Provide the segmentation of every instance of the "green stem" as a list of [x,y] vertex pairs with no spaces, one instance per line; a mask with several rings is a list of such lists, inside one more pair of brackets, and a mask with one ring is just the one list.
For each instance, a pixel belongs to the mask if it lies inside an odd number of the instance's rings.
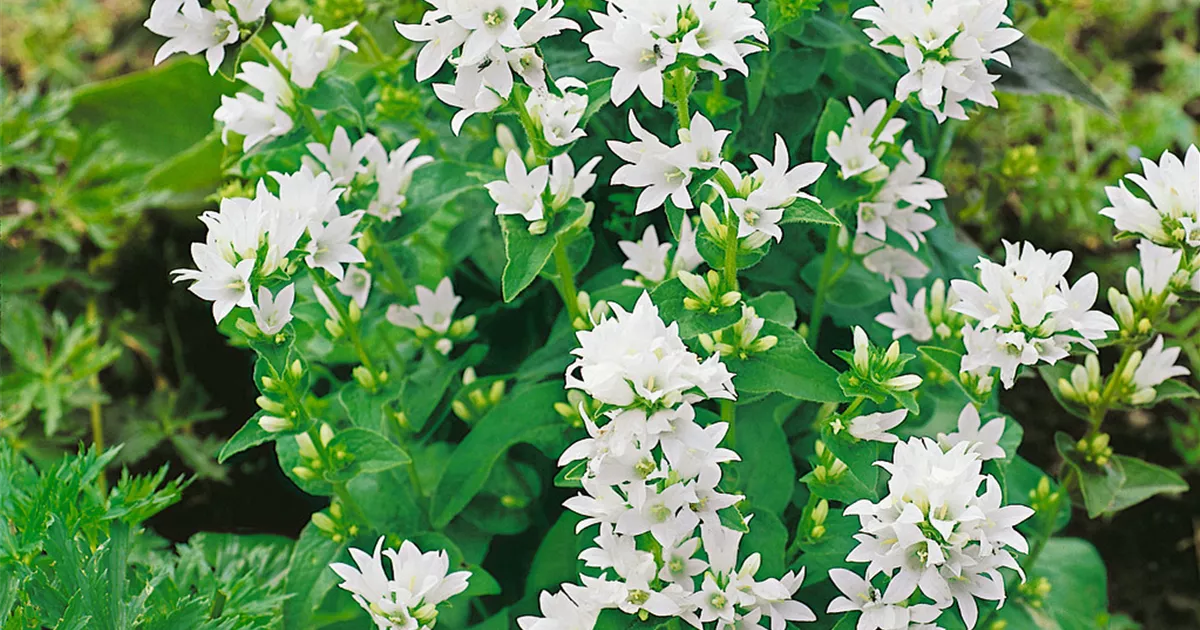
[[853,401],[841,415],[848,418],[854,417],[853,415],[865,402],[867,398],[860,396]]
[[728,291],[739,291],[737,255],[739,247],[738,230],[738,217],[733,213],[727,211],[726,232],[723,269],[725,282]]
[[1119,360],[1108,380],[1098,402],[1089,409],[1090,429],[1085,439],[1089,439],[1100,432],[1100,429],[1107,412],[1112,405],[1119,386],[1122,381],[1121,376],[1136,350],[1136,346],[1131,344],[1125,347]]
[[882,119],[872,133],[872,144],[877,141],[879,137],[886,127],[886,126],[896,114],[902,105],[902,101],[897,100],[893,100],[890,104]]
[[943,126],[939,142],[939,146],[930,170],[930,177],[940,179],[944,169],[946,160],[949,156],[952,145],[961,122],[954,119],[950,119]]
[[567,311],[569,322],[573,324],[577,318],[581,317],[579,310],[578,294],[574,279],[574,275],[567,252],[567,246],[562,240],[558,240],[554,249],[553,255],[558,281],[557,285]]
[[390,291],[398,297],[408,298],[412,293],[411,289],[404,277],[403,273],[395,259],[378,238],[373,230],[368,228],[364,233],[384,270],[389,283],[391,283]]
[[827,237],[825,251],[809,323],[808,344],[815,349],[819,340],[821,324],[823,319],[826,297],[833,269],[834,256],[837,248],[838,227],[830,227]]
[[314,283],[325,295],[328,300],[334,307],[337,312],[344,331],[355,349],[363,366],[375,377],[379,376],[372,363],[359,334],[358,323],[351,322],[347,308],[341,303],[339,298],[334,295],[333,289],[321,271],[313,270],[312,276]]
[[366,46],[369,56],[374,63],[379,63],[385,60],[386,57],[374,36],[362,23],[359,23],[356,30],[360,33],[360,39]]
[[349,493],[346,482],[337,482],[332,484],[333,490],[335,495],[343,505],[349,510],[351,518],[355,522],[365,526],[369,523],[364,511],[362,509]]
[[325,145],[329,145],[329,138],[320,125],[311,107],[302,103],[298,97],[300,90],[290,79],[290,71],[274,53],[260,36],[255,35],[248,40],[252,47],[257,51],[288,81],[290,89],[296,97],[293,101],[303,121],[318,142]]
[[537,164],[541,165],[547,163],[549,153],[543,136],[539,128],[528,112],[524,94],[519,86],[513,89],[510,103],[515,110],[531,148],[534,153]]
[[727,422],[729,426],[727,437],[730,449],[736,448],[736,443],[735,402],[727,399],[721,399],[719,402],[720,416],[722,421]]
[[674,84],[675,99],[672,101],[677,113],[679,125],[681,129],[688,129],[690,125],[689,103],[690,95],[690,90],[688,90],[688,84],[687,69],[681,68],[675,71],[673,80]]

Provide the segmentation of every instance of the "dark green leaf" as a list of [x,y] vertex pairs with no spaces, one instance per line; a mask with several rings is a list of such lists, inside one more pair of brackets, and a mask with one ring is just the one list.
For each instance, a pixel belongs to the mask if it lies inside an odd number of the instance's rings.
[[267,432],[259,425],[259,419],[266,415],[262,410],[248,420],[246,424],[226,442],[218,454],[217,461],[221,465],[234,455],[269,441],[276,439],[281,435]]
[[992,66],[1001,77],[994,83],[998,89],[1019,94],[1052,94],[1069,97],[1091,106],[1111,116],[1113,112],[1109,106],[1084,77],[1053,51],[1039,44],[1027,35],[1005,48],[1012,62],[1011,68],[998,64]]
[[779,392],[797,399],[821,402],[840,402],[846,400],[837,382],[838,372],[817,356],[809,347],[805,340],[793,330],[769,321],[763,325],[761,335],[774,335],[779,339],[778,344],[768,351],[755,354],[744,360],[733,357],[726,358],[725,362],[730,371],[734,373],[737,391],[745,394]]
[[841,221],[833,214],[814,201],[804,198],[800,198],[785,208],[783,216],[779,223],[784,224],[800,222],[805,223],[814,223],[830,225],[841,225]]
[[762,318],[788,328],[794,328],[797,320],[797,312],[794,300],[787,294],[781,291],[769,291],[748,300],[747,304],[755,309],[757,315]]
[[353,457],[349,468],[355,473],[376,473],[409,463],[411,460],[405,452],[382,434],[364,428],[351,428],[338,432],[328,446],[332,449],[343,449]]
[[[285,630],[310,630],[313,626],[312,620],[314,612],[319,609],[328,592],[338,583],[338,576],[327,566],[334,561],[348,562],[348,558],[344,556],[346,544],[334,542],[310,522],[302,531],[292,553],[284,586],[290,598],[285,602],[283,610],[283,626]],[[342,593],[347,598],[351,597],[349,593]]]
[[566,207],[556,212],[549,221],[549,226],[544,234],[534,235],[528,232],[529,222],[522,217],[512,215],[499,217],[504,240],[506,262],[502,278],[504,302],[511,302],[538,276],[549,261],[558,242],[567,240],[570,233],[586,215],[584,202],[574,198]]
[[684,339],[692,339],[701,334],[710,333],[730,326],[740,320],[741,313],[737,306],[723,309],[715,313],[700,311],[691,311],[684,308],[683,301],[690,294],[679,279],[675,278],[663,283],[653,290],[651,297],[658,309],[663,320],[669,322],[674,321],[678,323],[680,336]]
[[764,414],[742,415],[736,419],[737,450],[741,456],[741,461],[734,464],[738,490],[746,496],[753,512],[758,513],[761,507],[779,515],[786,508],[792,496],[796,478],[795,466],[792,461],[787,436],[773,418]]

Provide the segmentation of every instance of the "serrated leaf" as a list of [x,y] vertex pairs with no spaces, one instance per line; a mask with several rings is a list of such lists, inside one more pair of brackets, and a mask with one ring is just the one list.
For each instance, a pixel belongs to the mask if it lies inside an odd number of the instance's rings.
[[804,198],[797,198],[793,203],[784,208],[784,213],[779,222],[780,224],[797,223],[810,223],[830,225],[841,225],[842,223],[834,214],[827,210],[820,204],[812,200]]
[[502,286],[504,301],[511,302],[540,274],[550,260],[557,244],[566,241],[567,235],[585,215],[584,201],[573,199],[568,205],[553,215],[545,233],[538,235],[529,234],[529,222],[520,216],[509,215],[500,217],[501,228],[503,236],[506,261],[502,276]]

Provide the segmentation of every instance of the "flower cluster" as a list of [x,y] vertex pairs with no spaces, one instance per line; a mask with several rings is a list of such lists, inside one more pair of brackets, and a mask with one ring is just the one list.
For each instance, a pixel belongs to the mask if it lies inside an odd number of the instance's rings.
[[[995,432],[990,423],[980,436],[977,423],[974,435],[948,436],[946,449],[930,438],[914,438],[896,444],[892,461],[875,462],[889,473],[888,494],[877,503],[863,499],[849,506],[844,513],[860,517],[860,532],[855,537],[859,544],[848,556],[847,561],[868,563],[864,578],[843,569],[833,569],[830,576],[845,596],[831,602],[828,612],[862,611],[859,629],[907,627],[909,622],[930,623],[945,609],[955,604],[968,628],[973,628],[978,618],[977,598],[1004,603],[1004,580],[998,569],[1004,567],[1021,571],[1011,551],[1028,552],[1027,543],[1014,527],[1031,516],[1034,510],[1020,505],[1002,506],[1002,491],[996,479],[981,472],[982,459],[996,455],[993,444],[981,444]],[[882,592],[870,583],[879,575],[887,576],[887,585]],[[968,433],[972,416],[964,409]],[[912,599],[918,588],[925,601]]]
[[609,1],[606,13],[590,12],[598,28],[583,37],[592,55],[591,60],[615,68],[611,91],[613,104],[620,105],[639,89],[648,101],[657,107],[662,107],[664,92],[664,73],[677,67],[692,67],[713,72],[723,79],[728,70],[749,74],[744,57],[764,48],[767,41],[766,28],[754,16],[753,6],[736,0],[654,0],[647,2]]
[[[276,331],[291,318],[280,309],[282,301],[289,306],[293,293],[284,289],[276,300],[264,300],[271,294],[262,292],[263,285],[292,275],[301,259],[311,269],[323,269],[339,280],[344,277],[346,263],[365,263],[363,255],[352,243],[359,236],[355,231],[364,213],[360,210],[343,215],[337,204],[345,189],[335,186],[328,173],[315,174],[304,165],[295,174],[269,173],[278,187],[278,194],[273,194],[264,180],[259,180],[254,199],[237,197],[222,199],[219,212],[207,211],[199,218],[209,228],[206,242],[192,244],[192,255],[197,268],[174,271],[176,281],[193,281],[190,290],[197,296],[212,302],[214,318],[219,322],[236,307],[256,307],[256,318],[261,322],[271,320],[270,329]],[[255,287],[259,287],[260,304],[254,304]],[[258,317],[265,312],[271,317]]]
[[985,63],[992,60],[1009,66],[1009,57],[1002,49],[1023,36],[1017,29],[1005,27],[1012,22],[1005,14],[1008,0],[876,0],[875,6],[864,7],[853,14],[856,19],[870,21],[873,25],[864,29],[875,48],[904,60],[908,71],[897,82],[895,99],[903,101],[916,92],[922,106],[934,113],[939,122],[948,118],[967,119],[964,103],[969,101],[992,107],[997,106],[993,83],[1000,77],[988,73]]
[[418,24],[394,24],[399,33],[411,41],[424,43],[416,59],[416,79],[421,82],[431,78],[449,61],[455,69],[454,83],[433,84],[436,96],[448,105],[461,109],[452,119],[452,129],[457,134],[466,119],[474,114],[493,111],[512,95],[515,74],[535,90],[545,90],[547,86],[544,63],[535,47],[537,42],[566,30],[579,30],[578,23],[556,16],[565,4],[551,0],[539,7],[536,0],[485,0],[478,2],[448,2],[441,0],[429,2],[434,7],[426,12]]
[[1078,343],[1094,350],[1092,341],[1105,338],[1107,333],[1118,328],[1117,322],[1106,314],[1091,309],[1095,302],[1098,290],[1098,278],[1091,272],[1072,285],[1064,278],[1073,258],[1067,251],[1050,254],[1027,243],[1023,245],[1005,242],[1006,259],[1003,265],[983,259],[975,266],[979,271],[979,284],[965,280],[952,280],[952,289],[958,300],[950,309],[974,319],[976,324],[963,330],[967,353],[962,359],[962,372],[985,374],[997,366],[1005,387],[1011,387],[1019,367],[1043,362],[1052,364],[1067,356],[1072,345]]
[[308,89],[313,87],[319,74],[335,62],[341,49],[357,52],[357,46],[345,38],[356,26],[356,22],[328,31],[308,16],[301,16],[293,26],[276,23],[275,27],[281,38],[269,51],[263,44],[262,50],[269,55],[268,63],[244,62],[235,77],[258,91],[261,99],[241,91],[233,97],[222,96],[221,105],[214,113],[214,119],[223,125],[222,140],[227,143],[229,132],[243,135],[243,150],[247,150],[263,141],[284,135],[292,129],[293,123],[291,111],[294,107],[295,89]]
[[236,19],[227,11],[202,8],[198,0],[155,0],[150,10],[150,14],[144,25],[149,31],[169,39],[158,50],[153,63],[157,65],[175,53],[194,55],[204,52],[210,74],[215,73],[225,57],[225,46],[237,42],[240,36],[240,25],[252,25],[264,16],[270,0],[228,0],[236,15]]
[[415,290],[417,303],[411,307],[393,304],[387,309],[386,320],[397,326],[411,330],[421,340],[428,343],[438,352],[444,355],[449,353],[453,347],[453,342],[464,338],[474,332],[476,317],[472,315],[458,319],[454,319],[454,312],[462,300],[454,293],[450,278],[443,278],[433,291],[423,286],[417,286]]
[[696,232],[691,219],[686,218],[681,222],[680,239],[674,255],[668,254],[673,246],[669,243],[660,243],[657,231],[653,225],[648,226],[639,241],[621,241],[617,244],[627,259],[622,268],[635,272],[638,276],[634,279],[622,281],[624,285],[651,288],[684,272],[691,272],[703,262],[696,246]]
[[410,140],[391,152],[387,152],[377,137],[367,132],[352,144],[344,127],[337,127],[328,146],[318,143],[307,143],[307,148],[315,159],[305,156],[301,159],[314,171],[325,170],[338,185],[353,184],[355,189],[364,189],[373,186],[373,195],[366,209],[367,214],[375,216],[384,221],[390,221],[400,216],[408,202],[407,193],[416,170],[434,161],[431,156],[412,156],[420,143],[418,139]]
[[[467,571],[448,572],[450,563],[448,554],[444,551],[422,553],[411,541],[404,541],[399,550],[382,549],[384,537],[380,537],[371,556],[356,548],[350,548],[349,552],[356,566],[343,563],[331,563],[330,568],[343,580],[339,587],[353,594],[356,602],[369,613],[379,630],[430,630],[435,626],[438,613],[437,606],[448,599],[466,590],[471,573]],[[383,565],[383,556],[387,556],[392,568],[390,579]]]
[[[715,355],[703,363],[683,345],[674,325],[665,326],[645,292],[631,314],[613,306],[615,317],[600,323],[594,330],[579,332],[578,360],[567,370],[567,387],[580,389],[610,408],[596,420],[584,413],[588,437],[570,446],[560,457],[560,465],[581,461],[583,494],[567,500],[566,507],[584,516],[577,531],[597,526],[596,546],[583,551],[579,556],[597,575],[581,575],[583,588],[566,583],[558,595],[542,594],[542,618],[526,617],[517,620],[524,630],[564,627],[591,627],[599,610],[613,607],[626,613],[681,618],[695,626],[714,621],[718,627],[760,627],[760,620],[770,619],[770,627],[781,628],[788,621],[814,621],[813,612],[792,598],[803,580],[803,570],[777,578],[755,579],[761,558],[755,553],[736,566],[742,531],[725,527],[719,514],[743,498],[720,491],[721,463],[739,460],[737,453],[719,446],[730,426],[725,422],[699,423],[693,404],[707,397],[735,398],[731,376]],[[650,544],[661,551],[646,551]]]

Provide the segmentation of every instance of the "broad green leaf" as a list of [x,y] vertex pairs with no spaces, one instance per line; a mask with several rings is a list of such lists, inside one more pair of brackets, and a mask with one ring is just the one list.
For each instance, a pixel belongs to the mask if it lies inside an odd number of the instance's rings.
[[747,304],[755,309],[756,314],[764,319],[789,328],[795,328],[797,317],[797,309],[794,301],[788,294],[781,291],[769,291],[747,300]]
[[831,16],[821,14],[812,16],[803,26],[803,30],[798,32],[793,29],[788,29],[794,39],[813,48],[835,48],[858,45],[860,41],[856,36],[856,31],[852,32],[849,27]]
[[735,374],[735,383],[738,392],[745,394],[777,392],[802,400],[821,402],[840,402],[846,400],[837,382],[838,372],[817,356],[794,330],[769,321],[764,324],[760,335],[775,335],[779,340],[777,345],[770,350],[752,355],[745,360],[730,356],[724,360],[729,370]]
[[602,610],[594,626],[594,630],[679,630],[681,626],[678,618],[662,618],[651,616],[644,620],[636,616],[630,615],[613,608]]
[[1113,112],[1109,106],[1084,77],[1053,51],[1036,42],[1027,35],[1004,49],[1011,59],[1011,68],[998,63],[994,66],[1000,77],[995,84],[999,90],[1020,94],[1053,94],[1072,98],[1112,116]]
[[1101,557],[1092,544],[1078,538],[1056,538],[1050,540],[1030,572],[1032,577],[1037,576],[1044,577],[1049,581],[1051,590],[1043,605],[1063,630],[1084,630],[1103,627],[1108,605],[1107,590],[1107,572]]
[[1117,500],[1117,496],[1125,482],[1125,475],[1120,463],[1114,456],[1103,468],[1081,460],[1075,448],[1075,440],[1065,433],[1058,431],[1055,435],[1055,445],[1068,466],[1072,467],[1079,479],[1079,486],[1089,518],[1096,518],[1103,514],[1112,512]]
[[1160,494],[1178,495],[1187,491],[1189,487],[1186,481],[1174,471],[1130,456],[1117,455],[1113,458],[1124,473],[1124,482],[1117,492],[1112,505],[1108,508],[1107,513],[1114,513],[1137,504],[1153,496]]
[[802,542],[800,547],[803,553],[790,569],[798,569],[801,565],[807,570],[808,586],[828,579],[828,572],[832,567],[845,567],[845,557],[857,546],[857,542],[853,537],[861,529],[858,517],[844,516],[842,508],[831,507],[824,523],[826,531],[818,540]]
[[506,261],[502,278],[503,297],[505,302],[511,302],[537,277],[550,260],[557,243],[568,240],[570,234],[587,217],[584,202],[574,198],[568,205],[555,213],[551,218],[546,232],[539,235],[529,234],[529,222],[522,217],[512,215],[500,217],[501,228],[504,240]]
[[489,348],[481,344],[474,344],[459,358],[449,361],[444,357],[427,354],[414,372],[406,378],[400,400],[401,409],[405,414],[410,427],[418,431],[422,429],[454,382],[465,369],[479,364],[487,354]]
[[579,123],[579,128],[584,128],[589,120],[606,105],[610,103],[610,95],[611,91],[612,77],[608,77],[592,81],[587,84],[587,90],[588,104],[582,117]]
[[483,486],[496,462],[515,444],[545,439],[550,434],[561,434],[567,429],[562,419],[553,408],[553,404],[563,399],[562,382],[548,382],[510,393],[495,407],[475,424],[471,431],[456,448],[431,498],[430,514],[433,527],[440,529],[446,527],[455,516],[462,511]]
[[[179,58],[162,66],[83,86],[74,92],[70,120],[84,133],[94,133],[103,128],[125,149],[134,155],[158,163],[167,162],[205,139],[213,129],[212,114],[220,104],[220,97],[238,91],[239,85],[208,74],[204,62],[195,58]],[[210,167],[220,168],[218,162]]]
[[160,162],[146,174],[146,187],[151,190],[163,190],[177,193],[164,203],[170,207],[192,207],[204,204],[206,196],[211,193],[220,185],[222,177],[220,168],[221,162],[226,150],[219,133],[213,132],[189,148],[178,153],[169,159]]
[[281,437],[281,435],[266,432],[257,421],[267,413],[260,411],[249,419],[244,426],[227,441],[217,455],[217,463],[222,464],[234,455],[264,443]]
[[821,75],[826,52],[819,48],[789,48],[780,51],[772,60],[769,75],[766,84],[767,92],[772,95],[787,94],[798,94],[810,91]]
[[[285,592],[290,596],[283,606],[283,629],[288,630],[310,630],[313,626],[311,622],[314,612],[319,609],[327,594],[338,582],[339,578],[328,566],[332,561],[351,562],[345,552],[347,543],[336,543],[310,522],[302,530],[293,550],[284,584]],[[349,599],[350,593],[341,593]]]
[[659,310],[660,315],[665,322],[678,322],[680,338],[690,339],[728,327],[740,320],[741,312],[736,306],[723,309],[715,313],[687,310],[682,303],[690,293],[678,278],[674,278],[656,287],[651,294],[651,298]]
[[400,447],[390,441],[386,436],[371,430],[360,428],[349,428],[337,433],[328,446],[332,449],[344,449],[352,458],[347,469],[338,472],[339,480],[349,478],[359,473],[376,473],[409,463],[411,459]]
[[[1006,504],[1019,504],[1031,507],[1030,493],[1034,491],[1043,477],[1049,478],[1052,492],[1058,491],[1059,485],[1055,480],[1039,468],[1018,454],[1004,469],[1002,482],[1004,486]],[[1052,531],[1058,532],[1069,523],[1071,515],[1071,509],[1059,508]],[[1035,535],[1038,517],[1034,516],[1017,526],[1028,535]]]
[[569,511],[564,511],[542,538],[525,578],[525,599],[535,601],[539,593],[544,590],[555,591],[561,583],[577,581],[578,577],[576,560],[579,536],[575,532],[575,527],[582,520],[581,516]]
[[[362,129],[365,125],[366,105],[357,87],[349,81],[332,73],[326,73],[316,85],[302,96],[301,101],[314,109],[335,115],[339,118],[352,122],[357,128]],[[321,125],[325,128],[330,125]]]
[[569,488],[582,488],[581,482],[587,467],[587,460],[578,460],[567,465],[561,468],[554,478],[554,484],[556,487]]
[[732,429],[736,438],[736,448],[742,460],[733,464],[738,490],[746,496],[751,506],[750,511],[757,514],[762,507],[779,515],[786,508],[792,496],[796,478],[796,472],[788,444],[788,437],[774,418],[764,414],[744,415],[736,417]]

